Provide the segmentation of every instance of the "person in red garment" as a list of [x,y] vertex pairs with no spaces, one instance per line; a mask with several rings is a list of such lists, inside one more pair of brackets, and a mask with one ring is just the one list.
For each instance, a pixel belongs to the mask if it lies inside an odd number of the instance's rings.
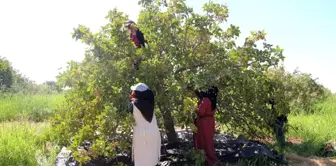
[[199,102],[197,112],[196,110],[197,117],[195,120],[195,124],[197,128],[197,132],[195,133],[194,134],[194,146],[196,150],[204,150],[206,154],[206,158],[208,165],[212,166],[216,165],[217,161],[217,158],[216,153],[214,147],[215,123],[215,119],[214,115],[216,111],[217,96],[218,92],[218,88],[214,86],[213,86],[206,91],[195,91],[196,94],[199,99]]

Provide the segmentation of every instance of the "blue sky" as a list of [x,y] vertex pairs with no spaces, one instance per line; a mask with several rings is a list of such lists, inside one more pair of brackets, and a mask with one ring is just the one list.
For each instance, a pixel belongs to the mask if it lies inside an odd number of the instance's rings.
[[[80,61],[84,57],[83,55],[85,46],[78,42],[75,42],[71,37],[72,28],[79,24],[83,24],[96,31],[108,21],[104,18],[109,10],[116,7],[120,10],[129,14],[130,18],[136,20],[138,14],[140,10],[136,0],[121,1],[107,0],[73,0],[69,1],[65,0],[52,1],[38,0],[13,0],[9,1],[0,1],[0,55],[8,58],[16,69],[37,82],[42,82],[48,80],[55,80],[59,68],[65,66],[67,61],[72,60]],[[234,24],[239,26],[242,32],[241,36],[244,37],[248,35],[251,30],[264,30],[268,33],[267,37],[268,41],[285,49],[285,65],[288,71],[293,71],[297,66],[301,71],[310,73],[315,77],[319,77],[319,82],[323,84],[334,92],[336,92],[336,77],[333,75],[336,70],[336,10],[336,1],[329,0],[217,0],[216,2],[228,4],[230,16],[227,24]],[[201,10],[201,6],[209,0],[189,0],[188,4],[194,7],[197,11]]]

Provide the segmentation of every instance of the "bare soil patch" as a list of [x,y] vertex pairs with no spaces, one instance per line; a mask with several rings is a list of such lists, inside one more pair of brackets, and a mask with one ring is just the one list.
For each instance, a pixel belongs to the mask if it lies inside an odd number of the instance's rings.
[[293,154],[288,154],[290,155],[286,155],[286,159],[289,161],[290,165],[297,166],[336,166],[336,160],[334,159],[327,158],[315,157],[308,157],[310,158],[303,157]]

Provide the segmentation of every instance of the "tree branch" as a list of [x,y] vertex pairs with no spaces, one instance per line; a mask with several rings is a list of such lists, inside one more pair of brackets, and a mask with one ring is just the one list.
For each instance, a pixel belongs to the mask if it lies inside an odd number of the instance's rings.
[[197,43],[192,49],[192,54],[193,56],[195,52],[197,47],[198,47],[203,43],[201,42]]
[[192,66],[188,68],[189,67],[183,67],[179,69],[178,69],[173,73],[175,74],[179,74],[181,72],[185,71],[189,69],[194,69],[198,67],[202,67],[208,64],[204,62],[196,65],[194,65]]

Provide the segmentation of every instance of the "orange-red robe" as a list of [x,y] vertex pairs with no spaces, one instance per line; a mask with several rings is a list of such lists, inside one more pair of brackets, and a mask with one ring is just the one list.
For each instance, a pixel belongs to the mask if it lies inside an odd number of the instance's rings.
[[197,133],[194,133],[194,145],[195,149],[204,150],[206,154],[206,158],[209,165],[214,165],[217,161],[216,153],[214,147],[215,124],[215,120],[214,115],[216,111],[217,110],[212,110],[211,102],[209,98],[203,98],[200,102],[197,110],[196,113],[198,116],[196,120],[195,119],[195,124],[197,128]]

